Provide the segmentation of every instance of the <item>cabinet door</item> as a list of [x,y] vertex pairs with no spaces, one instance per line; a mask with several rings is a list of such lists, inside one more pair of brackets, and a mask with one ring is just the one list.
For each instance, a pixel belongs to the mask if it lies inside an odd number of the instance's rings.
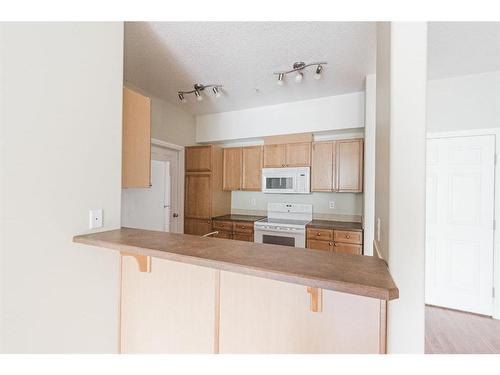
[[122,148],[122,187],[127,188],[150,188],[151,148],[151,105],[150,98],[146,97],[127,88],[123,89],[123,125]]
[[211,220],[203,219],[195,219],[185,218],[184,223],[184,234],[203,235],[212,232],[212,225]]
[[241,147],[237,147],[233,148],[223,148],[223,190],[227,190],[231,191],[236,190],[240,190],[241,186],[242,159],[242,151]]
[[277,167],[285,167],[286,161],[286,144],[271,144],[269,145],[264,145],[264,167],[268,168]]
[[185,178],[185,218],[202,218],[211,219],[211,174],[187,174]]
[[362,192],[363,160],[363,139],[352,139],[350,140],[342,140],[336,141],[336,190],[340,192]]
[[313,143],[312,150],[311,186],[311,191],[331,191],[334,189],[335,155],[335,151],[334,153],[335,142],[319,142]]
[[311,142],[302,142],[300,143],[294,143],[286,144],[286,161],[285,163],[287,167],[305,167],[311,165]]
[[207,172],[212,170],[212,146],[208,145],[209,146],[202,146],[186,147],[185,152],[185,172]]
[[252,146],[250,147],[242,147],[242,184],[241,189],[244,190],[261,191],[261,187],[262,157],[262,146]]
[[333,251],[333,244],[332,242],[316,240],[312,239],[308,239],[307,242],[307,248],[311,249],[327,251]]
[[333,247],[333,251],[335,252],[352,254],[357,255],[361,255],[362,253],[362,245],[352,244],[343,243],[335,242]]
[[233,235],[232,232],[225,231],[221,231],[219,230],[217,235],[215,235],[216,238],[229,239],[233,239]]

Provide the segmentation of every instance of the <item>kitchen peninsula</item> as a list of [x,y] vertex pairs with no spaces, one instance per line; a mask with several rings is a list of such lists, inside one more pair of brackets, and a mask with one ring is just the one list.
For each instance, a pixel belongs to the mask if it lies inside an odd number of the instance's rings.
[[122,256],[123,275],[121,289],[121,329],[120,352],[125,353],[386,353],[386,318],[387,302],[398,297],[398,290],[392,279],[384,262],[378,258],[273,245],[171,233],[123,228],[116,230],[73,237],[75,242],[119,251]]

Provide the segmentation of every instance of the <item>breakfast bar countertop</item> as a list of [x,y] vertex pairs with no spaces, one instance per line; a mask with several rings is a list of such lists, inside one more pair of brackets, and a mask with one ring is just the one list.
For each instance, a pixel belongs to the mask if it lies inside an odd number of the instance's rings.
[[399,292],[384,261],[376,257],[361,256],[341,253],[333,253],[315,250],[215,238],[209,238],[192,235],[126,228],[78,236],[73,237],[74,242],[115,250],[131,254],[148,256],[270,279],[325,289],[384,300],[398,299]]
[[306,228],[327,229],[349,230],[350,231],[362,231],[362,223],[358,222],[339,221],[325,220],[314,219],[306,225]]

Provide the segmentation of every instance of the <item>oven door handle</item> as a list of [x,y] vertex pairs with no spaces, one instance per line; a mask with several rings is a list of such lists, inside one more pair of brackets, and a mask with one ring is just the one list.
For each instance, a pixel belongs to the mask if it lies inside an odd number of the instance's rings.
[[261,232],[265,232],[282,233],[293,235],[305,235],[305,230],[301,230],[287,231],[280,229],[262,228],[255,228],[255,231]]

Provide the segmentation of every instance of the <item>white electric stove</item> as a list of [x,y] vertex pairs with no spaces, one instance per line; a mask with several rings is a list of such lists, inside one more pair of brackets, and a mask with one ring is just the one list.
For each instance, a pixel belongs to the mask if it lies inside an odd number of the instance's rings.
[[306,226],[312,219],[312,205],[308,204],[286,203],[268,203],[267,218],[254,223],[254,242],[273,244],[296,247],[305,249]]

